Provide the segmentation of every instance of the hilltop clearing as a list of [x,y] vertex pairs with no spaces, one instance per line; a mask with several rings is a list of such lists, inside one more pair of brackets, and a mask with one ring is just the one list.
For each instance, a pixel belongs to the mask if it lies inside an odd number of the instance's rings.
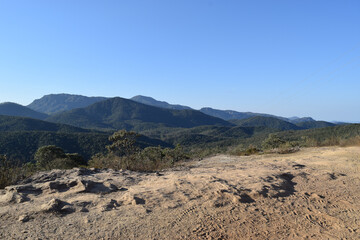
[[243,157],[220,155],[198,161],[187,162],[177,168],[157,173],[140,173],[128,171],[122,171],[87,169],[55,170],[36,174],[19,185],[7,187],[0,192],[0,239],[176,239],[360,239],[360,233],[360,189],[360,147],[325,147],[323,148],[309,148],[293,154],[283,155],[272,154]]

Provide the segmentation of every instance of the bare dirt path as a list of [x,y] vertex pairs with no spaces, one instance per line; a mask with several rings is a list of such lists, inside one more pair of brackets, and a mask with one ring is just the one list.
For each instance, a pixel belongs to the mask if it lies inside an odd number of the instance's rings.
[[239,157],[221,155],[190,163],[181,169],[149,174],[124,171],[75,169],[64,171],[56,170],[34,176],[22,185],[12,186],[0,192],[0,239],[360,239],[360,147],[329,147],[325,148],[311,148],[289,155],[267,155]]

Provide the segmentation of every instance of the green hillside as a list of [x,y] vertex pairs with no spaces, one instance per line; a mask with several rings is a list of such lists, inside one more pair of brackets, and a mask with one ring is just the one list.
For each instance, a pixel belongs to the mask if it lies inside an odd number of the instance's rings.
[[208,115],[220,118],[225,120],[240,119],[245,119],[257,116],[272,117],[278,118],[284,120],[288,120],[285,118],[276,116],[268,114],[259,113],[247,112],[239,112],[231,110],[220,110],[207,107],[208,108],[204,108],[200,109],[200,111]]
[[203,125],[219,125],[230,126],[232,124],[224,120],[209,116],[198,111],[192,110],[173,110],[155,107],[135,102],[130,100],[117,97],[93,104],[85,108],[76,109],[50,116],[47,120],[54,122],[68,124],[79,127],[101,129],[119,129],[136,130],[138,131],[158,127],[185,127],[185,128]]
[[12,116],[27,117],[36,119],[40,119],[42,120],[48,117],[47,115],[43,113],[37,112],[31,109],[21,105],[15,103],[7,102],[5,103],[1,103],[0,106],[0,115]]
[[0,132],[9,131],[40,131],[63,132],[90,132],[90,130],[83,129],[68,125],[62,124],[58,124],[40,120],[36,119],[22,117],[6,116],[0,115]]
[[298,130],[302,129],[302,128],[296,125],[286,121],[271,117],[256,116],[250,118],[238,120],[231,120],[231,122],[239,126],[246,127],[265,127],[273,129],[282,130],[280,131],[287,130]]
[[336,126],[336,124],[324,121],[306,121],[302,122],[299,122],[295,124],[297,126],[304,129],[321,128],[327,127]]
[[159,101],[151,97],[141,96],[142,95],[138,95],[133,97],[129,100],[131,100],[148,105],[158,107],[177,110],[191,109],[190,107],[176,104],[170,104],[164,101]]

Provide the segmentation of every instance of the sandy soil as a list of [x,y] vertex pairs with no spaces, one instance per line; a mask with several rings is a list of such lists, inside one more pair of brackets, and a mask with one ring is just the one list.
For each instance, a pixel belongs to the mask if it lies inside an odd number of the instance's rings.
[[24,184],[8,187],[0,192],[0,239],[360,239],[360,147],[351,147],[345,148],[329,147],[327,148],[312,148],[288,155],[267,155],[239,157],[221,155],[190,163],[183,167],[169,171],[148,174],[125,171],[76,169],[64,171],[56,170],[35,175]]

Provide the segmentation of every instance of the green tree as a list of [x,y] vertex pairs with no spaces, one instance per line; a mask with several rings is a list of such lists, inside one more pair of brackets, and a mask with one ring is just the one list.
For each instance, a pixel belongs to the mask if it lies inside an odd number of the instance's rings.
[[52,168],[48,168],[50,167],[50,163],[56,159],[59,159],[66,158],[66,156],[62,148],[58,147],[54,145],[47,145],[49,146],[44,146],[39,148],[36,152],[34,156],[35,162],[36,160],[36,164],[40,169],[44,169],[48,170]]
[[267,139],[264,140],[262,144],[262,147],[265,149],[273,149],[278,148],[287,142],[274,134],[270,134]]
[[109,141],[113,142],[112,143],[111,145],[106,146],[109,152],[115,155],[120,157],[125,156],[129,156],[139,151],[139,149],[136,145],[136,141],[139,135],[136,133],[132,131],[121,130],[114,133],[114,134],[109,137]]
[[36,152],[34,158],[36,162],[37,167],[40,169],[48,170],[55,169],[68,169],[82,165],[86,165],[86,161],[82,158],[82,156],[76,153],[65,153],[63,149],[59,147],[52,145],[47,145],[49,146],[44,146],[39,148]]

